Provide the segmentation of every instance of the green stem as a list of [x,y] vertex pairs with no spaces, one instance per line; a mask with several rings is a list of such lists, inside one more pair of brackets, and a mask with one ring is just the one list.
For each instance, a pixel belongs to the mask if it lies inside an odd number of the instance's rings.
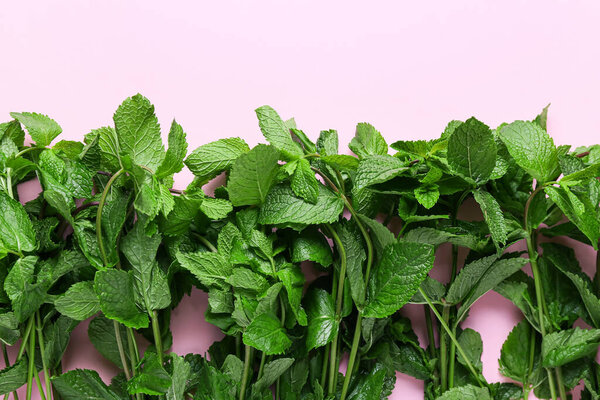
[[[448,363],[447,336],[444,332],[440,332],[440,366],[441,382],[442,392],[445,392],[448,388]],[[450,309],[448,306],[443,306],[442,319],[440,323],[448,325]],[[438,312],[432,304],[432,310],[437,316]]]
[[562,400],[566,400],[568,399],[565,388],[563,382],[562,370],[561,367],[556,367],[554,371],[556,375],[557,380],[557,384],[559,391],[559,395]]
[[41,319],[38,310],[36,313],[37,324],[38,342],[40,347],[40,351],[41,357],[44,376],[45,385],[47,394],[47,399],[52,400],[52,388],[50,378],[50,374],[47,365],[45,354],[45,346]]
[[323,389],[325,387],[327,376],[328,366],[330,358],[331,343],[328,343],[325,348],[323,355],[322,369],[321,374],[320,385]]
[[[448,374],[448,388],[451,389],[454,387],[454,375],[456,356],[456,347],[454,342],[450,342],[450,348]],[[457,326],[453,324],[452,332],[454,336],[456,336],[456,332]]]
[[45,396],[41,382],[39,376],[39,374],[36,368],[34,366],[34,376],[36,383],[36,387],[37,385],[40,396],[41,400],[46,400],[46,396]]
[[[35,359],[35,329],[31,329],[30,334],[29,341],[28,343],[29,347],[27,351],[28,357],[28,371],[27,386],[26,399],[31,400],[33,382],[33,378],[35,367],[34,363]],[[33,324],[34,316],[30,317],[31,324]]]
[[431,317],[431,313],[428,306],[423,306],[424,315],[426,324],[429,343],[428,350],[432,359],[434,359],[437,357],[436,353],[435,338],[432,318]]
[[11,198],[14,198],[12,183],[11,172],[11,168],[9,167],[7,168],[6,169],[6,185],[8,193]]
[[240,360],[241,358],[241,333],[239,333],[235,335],[236,354],[236,355]]
[[125,355],[123,343],[121,335],[119,322],[113,319],[113,323],[117,345],[118,350],[124,373],[127,380],[131,380],[131,374],[129,368],[127,364],[127,360]]
[[240,389],[239,400],[245,400],[246,387],[248,383],[250,371],[252,355],[253,350],[251,346],[245,345],[245,355],[244,366],[241,384]]
[[418,288],[419,291],[429,305],[431,309],[434,313],[442,326],[451,340],[455,345],[458,352],[464,360],[468,368],[476,380],[479,386],[484,387],[488,385],[483,383],[482,383],[480,379],[479,374],[475,368],[474,368],[466,354],[458,342],[455,336],[447,324],[444,319],[435,308],[433,304],[427,295],[422,288]]
[[258,372],[257,379],[257,380],[261,378],[263,374],[264,367],[266,359],[266,353],[264,352],[262,352],[261,359]]
[[152,319],[152,328],[154,337],[155,345],[160,364],[163,365],[163,356],[162,339],[159,324],[157,312],[156,310],[153,310],[151,315]]
[[216,247],[207,239],[203,236],[199,234],[194,232],[194,236],[200,240],[205,247],[206,247],[212,252],[216,253],[217,251]]
[[531,329],[530,336],[530,348],[528,368],[527,378],[523,385],[523,389],[524,399],[527,400],[529,396],[530,388],[529,379],[533,371],[535,359],[535,353],[536,333],[535,329]]

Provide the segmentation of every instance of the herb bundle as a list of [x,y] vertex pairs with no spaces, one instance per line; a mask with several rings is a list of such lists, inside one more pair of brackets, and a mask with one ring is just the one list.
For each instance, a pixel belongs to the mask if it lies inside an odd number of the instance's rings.
[[[0,394],[18,399],[16,390],[26,384],[26,399],[31,399],[35,385],[41,399],[253,399],[312,400],[387,399],[393,388],[397,371],[425,381],[425,399],[526,399],[532,390],[540,398],[567,399],[571,390],[583,380],[583,399],[600,398],[600,367],[595,359],[600,341],[600,274],[596,264],[594,280],[584,273],[571,248],[553,238],[569,238],[597,248],[600,237],[600,146],[573,149],[555,145],[546,131],[547,108],[532,121],[517,121],[492,129],[475,118],[450,122],[439,139],[388,143],[371,124],[359,123],[349,147],[354,155],[342,154],[336,130],[325,130],[313,141],[291,120],[285,121],[268,105],[255,110],[266,142],[251,149],[242,138],[221,139],[188,152],[185,130],[173,120],[165,149],[153,105],[140,94],[125,100],[114,114],[114,124],[89,132],[82,141],[55,141],[62,129],[52,118],[36,113],[11,113],[13,120],[0,125],[0,338],[6,367],[0,373]],[[524,316],[501,347],[500,370],[512,383],[489,383],[482,373],[480,333],[460,326],[477,300],[491,289],[511,300]],[[222,330],[226,338],[211,345],[207,355],[171,353],[170,313],[194,286],[209,294],[205,319]],[[89,317],[89,340],[101,355],[122,369],[107,386],[93,370],[62,371],[61,360],[72,330]],[[420,343],[409,321],[398,312],[407,303],[423,305],[429,346]],[[443,244],[451,247],[449,279],[443,283],[428,276]],[[17,185],[36,178],[43,189],[35,200],[20,204]],[[459,207],[472,197],[484,216],[480,222],[459,219]],[[185,190],[173,189],[173,175],[186,167],[196,176]],[[224,173],[227,179],[208,196],[202,186]],[[511,251],[519,241],[526,241],[527,251]],[[16,359],[8,357],[7,346],[18,347]],[[303,262],[310,262],[318,273],[308,274]],[[144,340],[150,344],[142,354],[137,344]],[[25,131],[33,144],[25,145]]]

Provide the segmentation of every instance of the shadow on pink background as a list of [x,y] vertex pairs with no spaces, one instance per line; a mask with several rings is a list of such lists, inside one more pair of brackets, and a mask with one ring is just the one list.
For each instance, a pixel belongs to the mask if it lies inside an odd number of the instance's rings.
[[[504,121],[532,118],[550,101],[549,131],[558,144],[584,145],[599,142],[600,38],[600,3],[592,1],[438,1],[420,2],[294,1],[212,2],[172,1],[75,1],[4,2],[0,12],[0,116],[9,121],[9,111],[35,111],[49,114],[64,127],[63,138],[79,139],[92,129],[112,123],[112,113],[123,99],[140,91],[155,104],[164,132],[174,116],[187,132],[190,149],[219,138],[242,135],[251,145],[262,141],[253,110],[263,104],[271,104],[284,118],[295,116],[298,126],[314,138],[321,129],[338,128],[343,145],[352,138],[356,122],[371,121],[390,142],[400,139],[428,139],[438,136],[448,121],[476,116],[493,127]],[[504,298],[493,293],[484,296],[474,307],[464,326],[479,330],[484,342],[484,374],[489,381],[500,380],[497,361],[503,340],[520,318],[519,312]],[[176,353],[204,353],[220,332],[202,320],[207,296],[196,290],[173,314],[172,323]],[[87,341],[87,323],[83,323],[75,332],[65,357],[64,368],[95,368],[106,381],[115,373]],[[423,399],[421,383],[399,374],[394,399]],[[421,337],[425,338],[421,307],[409,306],[403,312],[411,316]],[[580,247],[576,252],[590,274],[595,256],[589,247]],[[192,178],[184,172],[176,177],[176,187],[184,187]]]

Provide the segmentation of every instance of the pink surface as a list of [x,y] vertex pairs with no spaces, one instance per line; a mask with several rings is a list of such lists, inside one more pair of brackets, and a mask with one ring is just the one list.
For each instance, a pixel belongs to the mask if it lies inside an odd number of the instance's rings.
[[[427,2],[285,1],[174,2],[149,1],[77,1],[4,2],[0,16],[0,115],[7,121],[9,111],[36,111],[49,114],[64,127],[63,138],[79,139],[92,129],[111,123],[112,113],[123,99],[139,91],[152,100],[165,130],[174,116],[187,132],[191,149],[212,140],[234,135],[246,138],[252,144],[262,140],[253,111],[259,105],[270,104],[285,117],[295,116],[299,126],[315,138],[320,129],[337,128],[345,145],[353,135],[356,122],[370,121],[389,139],[423,139],[437,137],[448,121],[476,116],[493,127],[503,121],[532,118],[547,102],[552,102],[548,129],[558,144],[584,145],[599,141],[600,48],[598,44],[600,3],[593,1],[431,1]],[[520,317],[514,306],[495,293],[478,301],[465,325],[481,331],[484,342],[484,374],[491,382],[499,379],[497,360],[502,341]],[[203,321],[206,296],[197,291],[173,313],[174,351],[203,353],[220,333]],[[84,323],[76,330],[66,355],[65,368],[97,368],[106,380],[114,373],[89,344]],[[400,374],[393,399],[423,399],[421,383]],[[414,317],[417,331],[423,338],[422,309],[410,305],[405,312]],[[593,254],[588,247],[576,251],[590,273]],[[182,188],[191,178],[189,174],[179,174],[175,184]]]

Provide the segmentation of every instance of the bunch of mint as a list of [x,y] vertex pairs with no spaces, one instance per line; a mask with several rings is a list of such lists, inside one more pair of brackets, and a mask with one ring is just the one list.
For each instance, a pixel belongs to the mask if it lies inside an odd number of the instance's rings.
[[[11,113],[13,120],[0,126],[0,338],[6,367],[0,371],[0,394],[18,399],[16,390],[25,384],[27,400],[36,386],[41,399],[124,399],[377,400],[389,397],[398,371],[425,381],[425,399],[527,399],[531,390],[540,398],[565,399],[578,382],[584,381],[583,399],[600,398],[600,367],[594,359],[600,343],[600,274],[596,265],[593,281],[584,273],[567,241],[547,238],[569,238],[598,248],[600,236],[600,145],[574,149],[555,145],[546,131],[547,108],[532,121],[516,121],[493,129],[474,118],[450,122],[439,139],[388,143],[371,124],[359,123],[349,147],[354,156],[340,151],[336,130],[321,131],[316,141],[267,106],[256,109],[260,129],[269,143],[250,148],[242,138],[220,139],[189,152],[184,129],[173,120],[165,149],[153,105],[140,94],[125,100],[114,114],[114,124],[89,132],[82,141],[55,141],[62,128],[42,113]],[[499,362],[501,372],[516,383],[489,383],[483,375],[481,334],[460,326],[477,300],[491,289],[512,301],[524,316],[505,341]],[[171,312],[194,286],[208,293],[208,309],[203,317],[226,335],[204,355],[168,353],[173,341],[169,326]],[[89,317],[89,340],[99,353],[121,369],[108,386],[93,370],[62,371],[62,358],[74,328]],[[408,319],[398,313],[406,303],[423,305],[429,346],[420,343]],[[42,189],[38,197],[24,204],[19,201],[18,184],[37,179]],[[458,210],[471,197],[482,212],[482,221],[460,219]],[[185,190],[173,189],[173,176],[187,166],[196,178]],[[453,266],[442,283],[430,277],[436,255]],[[211,196],[203,191],[205,184],[224,174],[226,178]],[[513,243],[526,242],[527,252],[511,251]],[[8,356],[7,346],[18,348],[16,360]],[[590,328],[574,327],[581,318]],[[32,144],[24,144],[27,131]],[[521,269],[530,264],[531,275]]]

